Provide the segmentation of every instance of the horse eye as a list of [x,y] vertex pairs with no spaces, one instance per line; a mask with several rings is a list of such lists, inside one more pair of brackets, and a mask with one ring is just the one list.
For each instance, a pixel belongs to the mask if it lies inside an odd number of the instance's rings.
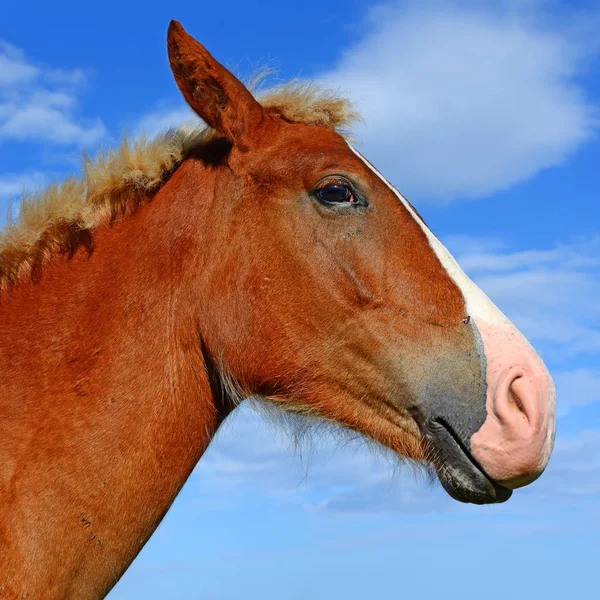
[[356,200],[349,186],[341,183],[332,183],[319,188],[316,192],[318,199],[327,204],[355,203]]

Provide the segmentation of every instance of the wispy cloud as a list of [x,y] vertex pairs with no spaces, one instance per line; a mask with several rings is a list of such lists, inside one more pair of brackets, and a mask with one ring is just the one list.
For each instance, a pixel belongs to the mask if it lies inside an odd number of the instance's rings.
[[[232,424],[226,427],[212,444],[195,471],[190,484],[202,492],[196,504],[198,510],[222,510],[225,504],[230,507],[242,502],[248,492],[264,494],[280,506],[322,514],[392,513],[415,514],[433,512],[454,512],[468,509],[450,499],[440,486],[404,470],[399,472],[385,457],[372,452],[364,443],[336,444],[334,436],[314,440],[308,455],[294,454],[283,436],[250,410],[248,406],[243,406]],[[559,437],[548,469],[535,484],[515,493],[515,499],[521,505],[550,496],[557,498],[600,493],[600,461],[593,458],[600,456],[600,431],[593,430],[568,437]],[[580,373],[572,373],[576,386],[586,382]],[[597,395],[586,397],[591,401],[600,400]]]
[[133,127],[133,132],[137,134],[143,133],[152,136],[169,129],[189,122],[193,122],[197,125],[201,122],[198,116],[186,105],[182,103],[180,106],[167,105],[169,106],[161,105],[143,115]]
[[585,239],[547,249],[535,249],[513,252],[498,246],[497,240],[492,240],[493,249],[486,245],[486,240],[474,238],[467,243],[464,238],[449,237],[446,241],[448,246],[465,270],[491,298],[523,331],[528,337],[544,350],[544,357],[558,361],[580,355],[597,355],[600,345],[600,238]]
[[573,497],[596,494],[600,494],[600,430],[587,430],[571,436],[567,436],[557,439],[552,459],[546,473],[530,488],[524,488],[523,493],[538,500],[545,497],[555,501],[561,497]]
[[554,376],[557,390],[557,396],[560,400],[558,407],[559,411],[559,417],[565,415],[573,408],[584,406],[594,403],[600,402],[600,371],[595,369],[585,368],[578,368],[571,370],[558,373]]
[[0,42],[0,143],[8,141],[30,141],[64,145],[92,145],[106,135],[106,129],[100,118],[86,119],[78,114],[78,94],[87,77],[86,72],[81,69],[65,70],[52,68],[36,64],[26,57],[23,51],[5,42]]
[[545,17],[542,3],[503,2],[495,3],[438,1],[431,3],[406,1],[373,9],[355,44],[350,41],[338,65],[320,78],[346,92],[353,99],[364,116],[368,127],[357,134],[364,141],[363,152],[408,196],[440,202],[466,197],[481,197],[526,180],[543,169],[564,163],[598,128],[596,112],[578,80],[586,59],[597,50],[595,42],[576,23],[554,27]]
[[21,85],[35,80],[39,75],[39,69],[27,62],[22,51],[6,42],[0,41],[0,86],[4,87],[16,85]]
[[36,170],[31,172],[14,174],[0,174],[0,200],[9,200],[15,198],[25,191],[31,191],[37,189],[47,182],[47,175]]
[[299,449],[284,430],[264,419],[246,404],[237,410],[231,423],[227,423],[202,459],[194,475],[195,485],[202,490],[202,499],[197,508],[208,509],[221,505],[214,498],[242,499],[247,489],[260,490],[282,505],[293,506],[314,512],[379,512],[389,510],[408,513],[427,512],[441,506],[451,506],[452,502],[443,491],[435,486],[421,474],[417,474],[408,467],[403,468],[395,461],[377,451],[357,435],[352,441],[342,437],[343,444],[334,430],[320,431],[308,436]]

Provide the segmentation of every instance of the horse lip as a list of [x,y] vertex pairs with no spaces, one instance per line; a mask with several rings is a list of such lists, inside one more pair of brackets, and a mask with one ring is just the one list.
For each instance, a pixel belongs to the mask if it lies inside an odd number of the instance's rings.
[[429,420],[427,424],[427,437],[432,444],[434,449],[432,461],[439,480],[445,490],[452,498],[465,503],[481,504],[502,503],[511,497],[512,491],[492,481],[474,459],[469,451],[458,435],[445,418],[435,417]]

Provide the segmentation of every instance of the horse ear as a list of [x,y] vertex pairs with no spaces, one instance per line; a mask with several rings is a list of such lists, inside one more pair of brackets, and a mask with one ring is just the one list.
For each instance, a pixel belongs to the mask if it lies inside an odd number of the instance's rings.
[[245,146],[250,133],[263,119],[263,108],[245,86],[229,71],[213,58],[203,46],[186,32],[178,21],[171,21],[168,31],[167,42],[170,65],[177,84],[187,103],[208,125],[227,136],[237,146]]

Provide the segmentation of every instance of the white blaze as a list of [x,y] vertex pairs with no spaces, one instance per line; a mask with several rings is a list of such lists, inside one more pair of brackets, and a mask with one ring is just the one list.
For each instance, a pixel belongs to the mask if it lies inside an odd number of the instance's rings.
[[[495,405],[494,388],[498,374],[508,369],[520,368],[524,365],[528,365],[530,374],[535,372],[537,380],[536,385],[542,395],[537,398],[535,410],[539,415],[541,438],[537,441],[541,447],[539,465],[540,471],[546,466],[552,449],[555,429],[555,397],[554,384],[545,366],[528,341],[507,318],[464,272],[449,252],[418,216],[408,201],[356,150],[349,144],[351,149],[388,187],[393,192],[423,230],[432,249],[449,276],[461,291],[465,301],[467,313],[474,321],[481,335],[486,356],[488,388],[487,408],[489,414],[493,414]],[[506,441],[502,437],[504,430],[511,430],[510,426],[504,428],[491,437],[498,447],[508,447]],[[494,417],[485,422],[499,422]]]
[[467,311],[467,315],[474,319],[495,325],[508,325],[515,327],[496,306],[464,272],[450,253],[419,217],[410,204],[397,189],[386,180],[381,173],[353,147],[349,144],[350,148],[382,181],[394,193],[420,226],[427,237],[429,244],[447,273],[461,291],[465,300]]

